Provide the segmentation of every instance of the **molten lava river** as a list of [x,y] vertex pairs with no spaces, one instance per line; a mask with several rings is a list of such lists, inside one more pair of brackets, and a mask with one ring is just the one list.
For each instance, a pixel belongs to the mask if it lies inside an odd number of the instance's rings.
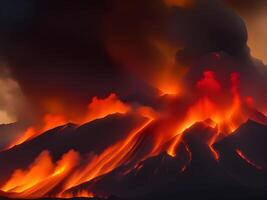
[[[213,133],[205,142],[215,162],[220,162],[220,154],[214,147],[215,143],[230,135],[234,134],[236,130],[250,118],[263,123],[257,118],[254,100],[251,96],[242,96],[239,91],[240,84],[240,75],[235,72],[229,74],[223,83],[217,79],[217,74],[211,70],[206,70],[192,86],[183,89],[184,91],[178,94],[168,94],[161,90],[153,99],[161,106],[145,106],[128,101],[120,100],[117,94],[112,93],[105,98],[94,97],[88,105],[87,114],[71,120],[63,114],[47,114],[43,116],[43,120],[30,127],[5,148],[1,152],[1,162],[5,157],[8,161],[1,164],[5,169],[1,175],[0,188],[2,195],[13,198],[68,197],[92,197],[97,196],[94,191],[80,186],[85,183],[96,182],[100,178],[118,169],[122,171],[121,176],[126,176],[133,170],[140,170],[143,161],[165,152],[172,158],[179,158],[179,146],[184,145],[189,159],[184,162],[181,169],[177,169],[177,173],[184,173],[190,164],[193,154],[183,138],[189,128],[199,122],[203,122],[204,126],[210,128]],[[73,138],[77,138],[84,129],[88,141],[82,141],[76,146],[66,142],[62,139],[61,144],[51,144],[55,141],[46,141],[51,137],[60,142],[59,138]],[[113,123],[105,122],[116,117],[122,119],[131,117],[135,119],[131,124],[121,124],[124,128],[112,129]],[[251,160],[240,149],[236,149],[237,156],[241,159],[260,170],[262,168]],[[112,135],[107,140],[103,135],[97,140],[93,139],[99,134],[96,128],[102,123],[106,135]],[[20,151],[29,156],[30,160],[19,162]],[[62,149],[57,152],[52,147],[52,145]]]

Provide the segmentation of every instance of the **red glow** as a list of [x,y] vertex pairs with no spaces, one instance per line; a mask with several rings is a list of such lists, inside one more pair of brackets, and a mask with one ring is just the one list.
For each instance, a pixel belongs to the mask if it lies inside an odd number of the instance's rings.
[[217,81],[215,77],[215,73],[212,71],[205,71],[203,74],[204,78],[197,82],[196,87],[201,90],[214,92],[219,91],[220,91],[221,87],[219,82]]
[[240,149],[236,149],[236,153],[246,162],[248,163],[252,166],[259,170],[263,169],[262,168],[262,167],[256,164],[247,157]]
[[[208,144],[213,155],[216,160],[218,160],[219,156],[217,152],[213,149],[212,145],[217,141],[217,138],[221,133],[226,134],[231,134],[235,130],[243,123],[247,120],[247,118],[243,110],[241,105],[241,101],[238,89],[239,81],[239,75],[236,73],[232,73],[230,76],[230,80],[231,86],[230,90],[231,98],[231,103],[228,105],[221,105],[220,98],[225,98],[225,93],[221,90],[221,86],[219,82],[215,77],[215,73],[211,71],[205,71],[201,80],[196,83],[196,88],[199,95],[198,99],[188,108],[185,118],[179,122],[177,130],[178,135],[184,132],[184,130],[188,128],[197,122],[206,121],[204,120],[209,119],[214,122],[213,127],[217,126],[218,132]],[[174,141],[170,146],[168,150],[169,155],[175,156],[175,151],[176,147],[179,143],[181,137],[177,137]]]
[[[188,145],[182,140],[185,130],[189,128],[197,122],[203,122],[205,126],[212,128],[215,133],[206,143],[210,150],[211,155],[218,162],[221,156],[213,149],[213,144],[218,141],[218,138],[229,135],[248,119],[245,107],[254,107],[254,101],[252,97],[243,99],[239,92],[239,86],[240,82],[238,73],[231,73],[226,81],[230,84],[222,84],[217,78],[215,72],[207,69],[203,74],[192,90],[192,97],[189,104],[185,104],[185,108],[178,111],[173,111],[171,107],[180,103],[184,100],[176,94],[174,98],[174,102],[167,100],[164,103],[166,107],[171,106],[170,110],[160,112],[146,106],[134,106],[123,102],[113,93],[104,99],[94,97],[88,106],[87,114],[76,119],[68,119],[67,115],[53,115],[49,114],[45,115],[41,123],[35,126],[29,127],[25,133],[13,143],[10,147],[20,144],[40,135],[45,131],[71,121],[75,121],[79,124],[106,117],[108,115],[118,113],[134,113],[147,119],[141,126],[136,127],[121,140],[116,142],[108,147],[98,154],[93,154],[88,160],[81,162],[79,153],[72,150],[63,155],[61,159],[54,164],[48,151],[43,151],[27,169],[20,169],[16,170],[1,188],[9,197],[20,198],[28,198],[43,197],[55,187],[60,185],[60,189],[53,196],[66,198],[75,197],[94,197],[93,193],[87,190],[82,190],[78,192],[74,193],[69,192],[69,189],[108,173],[125,163],[135,162],[132,166],[125,170],[124,176],[134,169],[138,170],[142,168],[141,161],[165,151],[172,157],[178,156],[177,151],[178,147],[183,144],[188,155],[189,159],[188,163],[184,163],[181,172],[185,171],[192,160],[192,154]],[[149,136],[149,143],[151,143],[146,152],[139,155],[138,160],[134,160],[133,153],[139,145],[139,141]],[[236,153],[249,164],[261,170],[261,168],[246,157],[242,151],[236,149]]]
[[184,8],[192,7],[195,3],[195,1],[193,0],[165,0],[166,5],[171,6],[175,6],[179,7]]
[[26,198],[30,197],[33,198],[37,197],[44,196],[67,176],[77,164],[79,161],[79,156],[77,152],[71,150],[62,156],[61,160],[54,164],[50,155],[48,151],[43,151],[29,167],[29,168],[24,170],[22,169],[17,169],[10,178],[1,189],[2,190],[7,193],[11,192],[13,198]]
[[[56,127],[64,125],[69,122],[74,122],[79,124],[83,124],[94,120],[106,117],[108,115],[118,113],[125,113],[129,111],[130,107],[119,100],[116,94],[112,93],[106,98],[102,99],[97,97],[93,97],[92,101],[88,104],[88,110],[86,116],[81,116],[74,119],[68,119],[67,115],[59,114],[45,114],[40,124],[35,125],[30,127],[20,136],[13,141],[6,149],[9,149],[15,146],[23,143],[34,138],[47,131]],[[57,106],[53,106],[57,111],[58,103]]]
[[129,111],[130,109],[130,107],[125,104],[121,101],[120,101],[115,93],[113,93],[108,96],[108,97],[104,99],[100,99],[96,97],[93,98],[91,102],[88,106],[88,112],[85,118],[84,123],[87,122],[89,122],[96,119],[103,118],[108,115],[118,113],[125,113]]
[[60,115],[58,115],[46,114],[43,118],[43,120],[40,125],[30,127],[19,137],[13,142],[9,145],[7,149],[14,147],[16,145],[18,145],[27,141],[38,136],[39,135],[45,132],[58,126],[59,126],[63,125],[67,123],[67,121],[64,116]]

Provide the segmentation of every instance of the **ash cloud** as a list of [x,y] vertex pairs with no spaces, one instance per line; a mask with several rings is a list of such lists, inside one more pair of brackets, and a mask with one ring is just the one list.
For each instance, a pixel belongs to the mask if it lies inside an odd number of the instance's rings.
[[267,45],[267,36],[266,38],[267,30],[266,26],[267,18],[267,1],[263,0],[258,0],[252,1],[248,0],[242,1],[238,0],[234,0],[232,1],[226,1],[233,9],[236,12],[242,17],[246,24],[248,31],[248,45],[251,50],[251,52],[252,56],[257,58],[264,62],[266,65],[267,61],[266,51]]
[[247,35],[245,26],[242,20],[231,11],[226,8],[218,1],[196,1],[194,7],[188,9],[174,6],[172,7],[166,6],[162,0],[150,1],[152,0],[139,1],[114,1],[113,8],[108,16],[106,40],[110,55],[121,64],[138,72],[145,77],[157,76],[159,72],[164,71],[169,60],[165,55],[170,53],[171,49],[176,49],[177,66],[170,73],[182,73],[176,68],[182,65],[188,66],[193,61],[208,53],[219,51],[223,51],[234,57],[242,59],[247,57],[247,50],[246,45]]
[[[246,25],[242,18],[232,9],[225,5],[225,1],[204,0],[196,1],[193,7],[187,8],[176,6],[169,7],[165,5],[163,1],[131,1],[131,3],[115,0],[107,21],[108,25],[107,32],[107,44],[111,56],[123,66],[147,80],[151,82],[149,78],[155,76],[164,79],[165,69],[169,67],[169,57],[166,58],[164,53],[173,53],[168,49],[176,49],[176,53],[171,55],[176,59],[174,67],[171,68],[169,72],[172,76],[168,77],[167,81],[174,76],[177,77],[182,76],[182,81],[175,84],[181,84],[186,83],[186,90],[192,91],[190,88],[200,79],[204,70],[213,70],[221,82],[226,86],[231,72],[238,72],[241,76],[241,89],[242,95],[255,97],[259,107],[265,111],[265,103],[267,87],[266,80],[267,75],[266,66],[252,58],[249,47],[247,46],[248,36]],[[164,45],[155,45],[155,41],[163,42]]]
[[267,4],[267,2],[264,0],[224,0],[224,2],[230,5],[236,9],[240,10],[238,11],[251,12],[256,12],[259,7],[264,6],[266,6]]
[[[158,79],[165,81],[174,79],[171,84],[180,84],[180,79],[187,73],[185,80],[189,80],[193,77],[201,78],[203,69],[218,66],[218,74],[222,71],[241,71],[246,86],[252,83],[251,90],[256,87],[265,91],[263,70],[257,70],[264,68],[262,64],[257,64],[251,59],[247,43],[247,31],[243,20],[221,1],[213,0],[202,0],[196,1],[194,6],[188,8],[167,5],[161,0],[134,0],[125,1],[121,0],[63,1],[47,1],[43,2],[20,0],[22,1],[1,1],[1,8],[5,14],[0,15],[2,28],[0,33],[2,43],[1,52],[12,68],[14,75],[25,93],[38,107],[45,98],[52,97],[63,99],[70,110],[77,106],[82,108],[93,95],[103,96],[111,92],[116,92],[121,96],[128,96],[134,94],[141,96],[147,88],[159,86]],[[215,52],[223,52],[222,60],[214,60],[211,55]]]
[[26,102],[24,95],[21,90],[20,86],[17,81],[13,78],[9,69],[3,65],[1,66],[0,67],[0,124],[6,124],[15,122],[22,117],[23,113],[25,112]]

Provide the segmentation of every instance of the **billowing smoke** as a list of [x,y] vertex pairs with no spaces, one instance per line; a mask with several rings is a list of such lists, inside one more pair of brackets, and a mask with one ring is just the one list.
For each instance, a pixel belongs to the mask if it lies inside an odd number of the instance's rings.
[[196,81],[200,79],[204,70],[213,70],[222,82],[226,83],[229,76],[232,72],[236,72],[240,73],[241,85],[241,89],[243,96],[251,96],[256,97],[259,107],[265,106],[266,92],[266,67],[261,63],[252,59],[249,49],[247,45],[248,37],[246,26],[243,20],[233,10],[226,6],[225,1],[209,0],[190,1],[190,6],[185,6],[184,1],[164,1],[160,0],[130,1],[132,2],[125,1],[113,0],[111,9],[107,14],[106,20],[104,24],[106,34],[104,36],[108,51],[111,57],[122,66],[131,72],[144,79],[150,84],[158,89],[164,94],[179,94],[192,91],[190,88]]
[[267,32],[266,24],[267,22],[267,2],[264,0],[257,0],[253,1],[249,0],[228,0],[230,1],[225,1],[230,5],[231,5],[236,12],[242,17],[246,24],[248,31],[248,44],[251,50],[252,55],[257,58],[261,60],[266,64],[267,64],[267,57],[266,53],[267,43],[267,36],[266,38]]
[[[266,69],[264,65],[252,59],[247,44],[248,36],[246,26],[243,20],[234,10],[227,7],[228,3],[240,12],[243,4],[237,1],[201,0],[146,0],[124,1],[120,0],[67,1],[56,1],[37,2],[33,1],[18,1],[19,5],[5,2],[0,5],[8,14],[0,15],[3,28],[0,32],[3,43],[1,47],[4,57],[10,65],[26,96],[32,100],[37,106],[37,110],[43,110],[47,112],[53,112],[55,107],[59,110],[66,110],[70,113],[79,113],[93,96],[104,97],[113,91],[123,98],[135,95],[135,101],[148,104],[152,103],[143,98],[143,93],[147,94],[154,88],[163,94],[180,94],[187,93],[197,80],[201,79],[204,70],[213,70],[223,83],[227,83],[229,76],[232,72],[239,72],[242,85],[241,91],[244,96],[254,96],[260,101],[259,105],[263,105],[266,98]],[[252,47],[252,55],[254,51]]]
[[31,120],[32,116],[31,115],[31,110],[28,104],[19,84],[13,77],[11,72],[9,68],[3,64],[0,67],[0,138],[1,136],[0,145],[0,149],[4,148],[12,141],[22,133],[27,125]]
[[15,122],[19,119],[24,111],[26,105],[25,98],[18,83],[12,76],[10,71],[6,66],[2,65],[1,67],[0,65],[0,124],[6,124],[10,123]]
[[[69,191],[117,170],[124,168],[120,175],[128,175],[128,167],[140,170],[137,164],[165,152],[174,159],[178,158],[179,146],[182,145],[190,163],[196,158],[192,156],[190,140],[182,137],[196,125],[196,138],[202,142],[208,159],[212,158],[212,166],[224,166],[216,163],[224,160],[213,145],[217,142],[233,134],[247,124],[254,123],[266,124],[267,119],[262,112],[266,112],[267,86],[267,69],[265,65],[252,57],[248,44],[250,35],[242,18],[222,0],[127,0],[53,1],[20,0],[19,6],[11,3],[4,3],[3,7],[11,12],[0,17],[5,28],[0,30],[0,37],[3,41],[0,51],[3,57],[11,66],[15,79],[7,68],[2,68],[0,79],[0,116],[5,123],[27,119],[29,109],[25,110],[25,94],[38,114],[36,121],[5,147],[1,158],[9,163],[0,172],[3,182],[11,175],[10,179],[0,189],[12,197],[28,198],[49,196],[68,197]],[[248,160],[238,148],[237,154],[250,165],[258,167]],[[182,165],[181,173],[186,172],[189,164]],[[22,154],[27,153],[18,160],[12,159],[20,154],[20,148]],[[206,164],[206,159],[198,159],[199,165]],[[232,7],[242,11],[237,1]],[[207,136],[201,134],[202,130],[210,129]],[[132,125],[128,125],[124,119],[129,118]],[[33,183],[31,178],[37,176],[37,181]],[[94,196],[94,193],[85,193],[85,196]],[[69,194],[73,196],[81,196],[82,194]],[[122,137],[119,132],[125,132]],[[104,193],[99,196],[109,196]],[[256,51],[252,47],[252,54]]]

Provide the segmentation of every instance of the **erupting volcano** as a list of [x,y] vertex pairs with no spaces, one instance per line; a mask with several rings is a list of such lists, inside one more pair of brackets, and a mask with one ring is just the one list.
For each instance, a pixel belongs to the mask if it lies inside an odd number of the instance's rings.
[[0,67],[0,123],[0,149],[0,196],[10,199],[73,198],[79,197],[101,199],[217,199],[267,199],[267,116],[267,66],[261,61],[250,56],[253,51],[247,43],[251,31],[246,26],[248,13],[253,14],[259,5],[265,8],[265,3],[255,3],[254,7],[248,8],[244,2],[221,0],[109,0],[84,2],[80,1],[50,1],[40,2],[23,0],[18,3],[5,3],[1,6],[13,13],[8,15],[1,8],[0,22],[7,28],[0,36],[5,41],[1,50],[3,63]]

